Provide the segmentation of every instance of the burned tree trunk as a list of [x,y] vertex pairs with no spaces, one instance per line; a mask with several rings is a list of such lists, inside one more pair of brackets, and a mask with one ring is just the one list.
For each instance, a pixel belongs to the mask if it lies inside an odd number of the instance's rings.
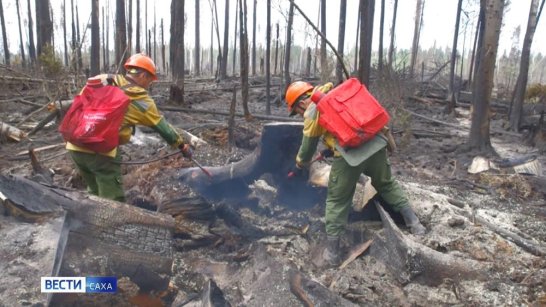
[[62,9],[62,25],[63,31],[64,55],[64,63],[67,68],[69,66],[68,57],[68,51],[67,36],[66,17],[66,0],[63,0]]
[[[342,59],[344,54],[345,28],[346,10],[347,0],[341,0],[340,5],[339,27],[338,36],[338,45],[337,50]],[[341,59],[338,59],[336,67],[336,79],[338,84],[342,82],[344,78],[343,77],[342,64]]]
[[116,0],[116,14],[115,51],[115,63],[117,66],[117,72],[124,73],[125,71],[122,64],[123,64],[128,56],[127,51],[126,21],[125,18],[125,0]]
[[[321,78],[321,82],[324,83],[328,82],[329,71],[327,57],[326,40],[322,37],[320,47],[320,56]],[[326,33],[326,0],[321,0],[320,5],[320,9],[321,17],[320,28],[321,32],[325,37]]]
[[28,41],[29,47],[29,55],[30,61],[32,65],[36,62],[36,51],[34,41],[34,36],[33,21],[31,7],[31,1],[27,0],[28,14],[28,35],[29,43]]
[[284,76],[283,80],[284,85],[282,91],[283,89],[283,98],[284,96],[284,92],[288,86],[291,82],[290,71],[290,56],[292,41],[292,34],[291,32],[293,23],[294,13],[294,4],[291,0],[289,11],[287,28],[286,29],[286,43],[285,47],[284,66]]
[[241,86],[242,102],[245,116],[248,120],[250,117],[250,112],[248,106],[248,79],[249,71],[248,73],[249,65],[248,45],[247,22],[247,9],[246,0],[239,0],[239,6],[240,39],[240,62]]
[[36,16],[37,48],[37,52],[38,56],[44,53],[46,46],[51,46],[52,38],[53,25],[51,19],[49,8],[49,0],[36,0],[35,4],[36,6]]
[[10,55],[9,51],[5,25],[4,12],[2,1],[0,0],[0,17],[2,32],[4,51],[4,57],[5,65],[9,66],[10,64]]
[[[127,277],[140,288],[143,293],[153,290],[164,290],[168,287],[173,259],[172,238],[174,227],[174,219],[170,216],[149,211],[125,204],[84,194],[80,192],[42,185],[21,177],[9,176],[0,176],[0,190],[3,196],[0,203],[10,213],[16,212],[19,218],[27,219],[39,217],[39,220],[49,219],[65,212],[67,216],[61,231],[66,233],[57,237],[59,241],[54,267],[54,276],[108,276]],[[53,296],[51,305],[59,305],[52,303],[64,297]]]
[[256,74],[256,25],[257,5],[257,0],[254,0],[253,3],[253,38],[251,55],[252,59],[251,58],[252,64],[251,62],[252,71],[252,75],[255,76]]
[[132,54],[132,46],[133,42],[132,39],[133,29],[132,20],[133,12],[132,14],[133,4],[132,6],[133,1],[132,0],[128,0],[128,13],[127,32],[127,54],[128,56]]
[[471,126],[468,144],[470,148],[480,151],[491,151],[492,147],[490,137],[490,102],[494,79],[495,64],[500,32],[500,28],[502,24],[504,0],[482,0],[481,9],[485,14],[483,33],[481,30],[478,57],[473,94],[473,112],[471,116]]
[[195,37],[194,70],[194,75],[196,76],[200,76],[201,72],[200,65],[200,55],[201,51],[200,40],[200,4],[199,6],[200,1],[196,0],[195,3]]
[[444,111],[444,113],[453,114],[456,106],[457,95],[454,84],[455,76],[455,66],[457,58],[457,45],[459,33],[460,16],[461,14],[462,0],[459,0],[458,3],[456,19],[452,50],[450,66],[450,80],[448,94],[448,102]]
[[[25,48],[24,49],[23,34],[22,35],[23,31],[21,24],[21,20],[19,4],[19,0],[16,0],[16,4],[18,23],[19,29],[20,45],[20,49],[22,61],[22,66],[25,67],[26,67]],[[65,28],[65,37],[66,35],[66,26]]]
[[358,75],[361,82],[367,86],[369,86],[369,82],[371,66],[371,56],[372,40],[373,32],[374,0],[367,1],[361,0],[360,22],[361,26],[360,37],[360,47],[359,58]]
[[381,2],[381,10],[379,28],[380,26],[379,33],[379,40],[378,59],[378,70],[382,73],[384,62],[383,48],[384,30],[385,0],[380,0]]
[[277,68],[278,58],[279,32],[279,24],[277,21],[276,26],[276,31],[275,48],[275,52],[274,69],[274,75],[277,75]]
[[99,74],[100,70],[100,39],[99,16],[99,0],[92,0],[91,17],[91,47],[90,68],[90,72],[92,76]]
[[220,79],[224,79],[227,78],[227,68],[229,41],[229,0],[226,0],[225,3],[224,27],[223,47],[221,64],[220,71]]
[[270,97],[270,81],[271,77],[270,60],[271,49],[270,51],[271,41],[271,0],[267,0],[266,5],[267,5],[266,40],[266,48],[265,65],[266,73],[265,71],[266,77],[266,114],[269,115],[271,114]]
[[170,100],[178,104],[184,104],[184,73],[185,63],[184,40],[184,0],[180,1],[173,1],[171,4],[171,26],[170,37],[170,60],[173,79],[173,83],[170,88]]
[[393,16],[392,20],[392,24],[390,34],[390,43],[388,53],[388,64],[392,70],[392,68],[394,68],[395,63],[393,62],[394,60],[395,46],[394,47],[395,36],[395,32],[396,20],[397,14],[398,0],[394,0]]
[[[136,53],[140,53],[141,51],[140,40],[141,42],[140,26],[141,28],[140,22],[141,24],[140,17],[140,0],[136,0],[136,35],[135,39],[136,43],[135,49]],[[173,3],[172,5],[171,3],[171,11],[172,9]]]
[[419,41],[421,30],[423,14],[423,5],[424,0],[417,0],[416,4],[415,19],[414,30],[411,53],[410,74],[413,78],[414,75],[419,45]]

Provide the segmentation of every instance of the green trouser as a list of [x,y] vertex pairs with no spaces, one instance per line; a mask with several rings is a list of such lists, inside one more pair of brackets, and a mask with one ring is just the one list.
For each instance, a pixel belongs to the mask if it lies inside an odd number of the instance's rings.
[[114,162],[122,160],[119,148],[116,157],[114,158],[98,154],[87,153],[69,150],[72,158],[77,167],[77,168],[87,185],[87,189],[89,193],[105,198],[123,202],[125,201],[125,197],[122,184],[121,165]]
[[334,236],[338,236],[343,233],[348,222],[348,217],[352,204],[353,196],[355,192],[358,179],[362,173],[371,178],[371,183],[381,197],[397,212],[402,208],[409,205],[408,200],[404,192],[391,175],[390,163],[387,157],[386,149],[382,149],[374,154],[357,166],[352,167],[341,157],[336,157],[332,164],[329,179],[326,203],[325,221],[326,225],[326,234]]

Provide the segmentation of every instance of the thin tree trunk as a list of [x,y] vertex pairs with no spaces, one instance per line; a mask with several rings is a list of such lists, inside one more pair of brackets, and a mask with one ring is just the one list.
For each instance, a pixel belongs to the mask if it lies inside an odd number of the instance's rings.
[[145,50],[147,55],[151,56],[150,48],[149,44],[148,29],[147,21],[148,21],[147,15],[148,17],[148,0],[145,0],[145,5],[144,9],[145,17],[144,24],[144,28],[143,32],[145,36]]
[[457,48],[459,32],[460,18],[461,13],[462,9],[462,0],[458,0],[455,28],[453,40],[450,68],[450,81],[449,85],[448,96],[449,100],[443,113],[453,114],[456,106],[456,99],[457,95],[454,87],[455,75],[455,66],[457,58]]
[[136,35],[135,39],[136,43],[135,49],[136,53],[140,53],[141,51],[140,40],[141,42],[140,25],[141,22],[140,17],[140,0],[136,0]]
[[123,64],[128,57],[127,50],[126,24],[125,15],[125,0],[116,0],[116,22],[115,49],[116,59],[115,64],[117,65],[117,69],[116,73],[125,73],[125,68],[124,70]]
[[170,100],[178,104],[184,104],[184,66],[185,62],[184,41],[184,18],[185,14],[184,9],[184,0],[179,0],[177,1],[172,1],[171,6],[171,20],[170,43],[170,63],[173,79],[173,84],[171,85],[170,96]]
[[128,13],[127,33],[127,47],[128,45],[127,55],[131,55],[132,54],[133,46],[132,36],[133,32],[132,19],[133,14],[132,10],[133,10],[132,4],[133,2],[132,0],[128,0],[128,8],[129,6]]
[[[24,49],[23,35],[23,31],[21,23],[20,11],[19,0],[16,0],[16,5],[18,21],[19,30],[20,44],[20,50],[22,59],[22,63],[23,67],[26,67],[25,48]],[[66,35],[66,26],[65,28],[65,37]]]
[[[211,26],[210,46],[210,55],[209,53],[210,70],[211,76],[214,75],[214,48],[213,50],[214,42],[214,26]],[[212,5],[211,7],[211,13],[212,11]],[[213,19],[213,25],[214,23],[214,17]],[[210,4],[210,0],[209,0],[209,4]]]
[[527,86],[531,47],[533,40],[537,24],[543,8],[545,0],[541,1],[539,10],[539,0],[532,0],[530,7],[528,21],[522,49],[521,53],[520,68],[515,90],[514,91],[514,101],[512,111],[510,114],[510,122],[511,130],[518,132],[521,126],[523,105],[525,97],[525,93]]
[[[320,55],[321,77],[321,82],[324,83],[328,82],[329,78],[329,72],[327,55],[326,44],[326,40],[322,37],[320,47]],[[321,14],[321,18],[320,27],[321,32],[325,37],[326,33],[326,0],[321,0],[320,4],[321,6],[320,10]]]
[[99,74],[100,70],[100,38],[99,15],[99,0],[92,0],[91,5],[92,3],[91,10],[91,47],[90,68],[90,72],[92,76]]
[[292,41],[292,34],[291,32],[293,23],[294,13],[294,5],[292,1],[290,4],[288,19],[288,22],[286,30],[286,40],[284,60],[284,89],[286,89],[291,82],[290,71],[290,57]]
[[502,23],[504,4],[504,0],[481,0],[481,12],[484,12],[484,27],[480,27],[479,57],[477,63],[473,95],[473,111],[471,115],[471,126],[468,145],[471,150],[490,152],[492,149],[490,138],[490,102],[494,79],[496,57],[498,46],[500,30]]
[[78,43],[76,33],[75,13],[74,12],[74,0],[71,0],[71,18],[72,24],[71,22],[72,36],[72,40],[71,44],[72,52],[72,66],[75,72],[79,71],[78,70],[78,62],[76,49],[78,48]]
[[360,45],[361,47],[359,63],[359,78],[361,82],[367,86],[369,86],[370,73],[371,67],[371,54],[372,40],[373,30],[374,8],[375,0],[362,0],[362,8],[360,17],[361,19]]
[[228,59],[229,37],[229,0],[225,0],[225,6],[224,27],[224,36],[223,40],[224,40],[223,48],[221,65],[220,74],[220,79],[223,79],[227,78],[227,65]]
[[306,63],[305,74],[304,72],[305,77],[310,77],[311,67],[312,57],[311,52],[311,48],[309,47],[307,47],[307,52]]
[[269,115],[271,114],[270,97],[270,81],[271,77],[270,64],[270,57],[271,49],[270,51],[271,41],[271,0],[267,0],[267,14],[266,37],[266,48],[265,65],[266,73],[265,71],[266,77],[266,114]]
[[82,43],[80,39],[80,29],[79,16],[79,12],[77,4],[76,5],[76,29],[77,47],[77,51],[78,71],[78,75],[79,73],[83,67],[83,60],[81,50]]
[[391,29],[390,34],[390,42],[388,54],[388,64],[392,70],[394,67],[394,54],[395,44],[394,46],[395,38],[395,34],[396,24],[397,14],[398,0],[394,0],[393,16]]
[[423,8],[424,4],[424,0],[417,0],[416,5],[414,32],[412,44],[411,56],[410,69],[410,76],[414,77],[415,68],[419,46],[419,39],[421,31],[422,17]]
[[[221,68],[222,50],[219,32],[219,26],[218,22],[219,22],[217,10],[216,0],[213,0],[213,3],[211,7],[211,12],[213,9],[215,24],[215,30],[217,39],[218,49],[218,54],[217,58],[218,60],[217,69],[215,75],[216,78],[218,76],[218,72]],[[214,63],[213,59],[211,59],[211,63]]]
[[233,50],[232,69],[232,75],[235,76],[236,72],[236,65],[237,45],[237,37],[238,23],[238,19],[239,1],[236,1],[235,19],[234,32],[234,46]]
[[67,37],[66,18],[66,0],[63,0],[62,11],[62,26],[63,30],[64,54],[64,63],[65,67],[68,67],[68,52]]
[[381,0],[381,12],[380,19],[379,40],[378,61],[378,69],[381,73],[383,69],[383,59],[384,61],[383,51],[384,27],[385,7],[385,0]]
[[161,43],[160,41],[161,47],[161,52],[162,62],[163,72],[165,73],[167,72],[166,63],[166,53],[165,46],[164,33],[163,18],[161,18],[160,26],[161,36]]
[[107,59],[106,40],[106,35],[105,18],[106,20],[105,13],[105,9],[106,8],[102,7],[102,44],[103,64],[103,69],[104,71],[108,71]]
[[194,72],[195,76],[199,76],[201,74],[200,67],[200,53],[201,55],[200,36],[200,0],[195,0],[195,52],[194,56],[195,60],[194,67]]
[[9,50],[5,24],[4,13],[3,7],[2,0],[0,0],[0,17],[2,32],[4,51],[4,58],[5,64],[6,66],[10,66],[10,54]]
[[277,73],[277,65],[278,57],[279,33],[279,24],[277,21],[276,26],[276,34],[275,51],[274,69],[274,75],[278,74]]
[[110,21],[110,13],[109,0],[107,0],[106,3],[106,20],[105,29],[106,37],[105,41],[106,55],[106,71],[109,72],[110,70],[110,50],[109,45],[110,27],[109,29]]
[[248,106],[248,96],[249,86],[248,82],[249,68],[248,39],[247,16],[247,5],[246,0],[239,0],[240,2],[239,20],[240,28],[240,58],[241,90],[243,109],[245,118],[250,119],[251,117],[250,112]]
[[354,65],[353,70],[354,72],[358,72],[358,68],[359,50],[359,44],[360,32],[361,22],[360,13],[362,9],[362,3],[363,2],[359,1],[359,5],[357,13],[358,13],[357,21],[357,25],[355,41],[355,48]]
[[257,0],[254,0],[253,7],[253,33],[252,52],[252,64],[251,62],[252,70],[252,75],[255,76],[256,74],[256,25],[257,5]]
[[471,61],[469,70],[469,74],[468,81],[469,79],[469,84],[472,84],[473,80],[475,62],[475,58],[477,50],[477,46],[479,35],[480,30],[483,18],[484,17],[479,17],[476,27],[474,38],[473,48],[471,52]]
[[[345,28],[346,10],[347,0],[340,0],[340,10],[338,38],[338,52],[343,59],[344,50]],[[342,62],[338,59],[336,67],[336,79],[338,84],[342,82],[344,78],[342,68]]]
[[157,31],[156,12],[156,2],[154,2],[154,17],[153,36],[153,47],[152,45],[154,63],[157,63],[157,46]]

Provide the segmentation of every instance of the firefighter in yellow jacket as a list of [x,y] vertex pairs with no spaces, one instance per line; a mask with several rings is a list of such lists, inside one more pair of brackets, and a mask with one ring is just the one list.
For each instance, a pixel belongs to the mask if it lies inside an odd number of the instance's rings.
[[[155,64],[148,56],[141,54],[135,54],[128,59],[124,65],[127,75],[111,75],[103,74],[90,78],[90,82],[99,80],[104,84],[109,83],[122,89],[131,101],[126,112],[119,131],[119,145],[129,143],[135,124],[150,127],[157,132],[165,141],[174,148],[179,148],[184,156],[191,159],[192,149],[172,127],[159,112],[154,101],[149,95],[147,90],[152,82],[157,80]],[[121,158],[120,151],[117,147],[106,153],[98,153],[71,143],[67,142],[66,146],[79,172],[87,184],[87,188],[90,193],[105,198],[121,201],[125,201],[121,175],[121,166],[119,162]]]
[[397,212],[401,213],[406,224],[414,234],[421,235],[425,233],[425,229],[413,211],[404,192],[392,176],[386,150],[386,141],[378,146],[364,145],[366,148],[345,151],[336,144],[336,140],[334,136],[319,124],[319,112],[310,98],[315,91],[319,90],[325,94],[333,88],[333,84],[329,83],[316,87],[306,82],[296,81],[287,88],[285,98],[291,116],[298,114],[304,116],[304,125],[302,142],[296,158],[296,164],[291,174],[300,174],[309,164],[316,150],[320,138],[334,157],[329,178],[325,214],[325,219],[327,239],[320,263],[333,266],[338,264],[340,260],[339,242],[340,236],[344,231],[352,205],[352,201],[358,179],[362,173],[370,177],[372,184],[381,197]]

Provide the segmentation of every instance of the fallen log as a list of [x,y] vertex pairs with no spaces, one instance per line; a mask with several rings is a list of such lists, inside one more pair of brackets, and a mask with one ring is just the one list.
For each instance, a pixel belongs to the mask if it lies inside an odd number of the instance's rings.
[[4,136],[8,138],[9,139],[19,142],[20,141],[26,137],[26,133],[19,129],[10,125],[0,121],[0,136]]
[[386,211],[376,202],[377,209],[383,222],[383,232],[374,234],[374,242],[370,248],[370,255],[379,260],[384,262],[398,281],[402,284],[406,284],[413,281],[435,286],[442,283],[445,278],[456,280],[466,280],[473,279],[484,280],[488,277],[485,271],[487,266],[482,263],[471,259],[463,259],[454,257],[431,249],[412,240],[403,234]]
[[[172,236],[174,229],[174,218],[164,214],[151,212],[140,208],[86,194],[82,192],[43,185],[19,176],[0,176],[0,194],[4,200],[16,206],[22,214],[29,213],[66,212],[67,216],[68,237],[64,253],[58,257],[60,262],[59,276],[107,276],[128,277],[144,292],[152,290],[165,290],[169,283],[173,259]],[[53,296],[52,303],[57,299]]]

